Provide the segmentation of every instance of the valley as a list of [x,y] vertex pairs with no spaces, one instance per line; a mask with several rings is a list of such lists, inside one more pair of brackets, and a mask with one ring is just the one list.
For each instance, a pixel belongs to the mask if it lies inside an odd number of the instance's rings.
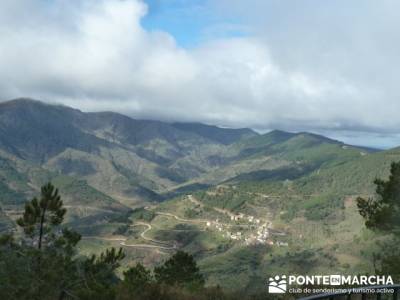
[[147,120],[137,120],[115,113],[86,113],[65,106],[51,105],[28,99],[18,99],[0,104],[0,231],[16,231],[15,221],[23,210],[24,202],[37,194],[41,185],[49,181],[59,188],[67,213],[65,225],[74,229],[83,236],[78,246],[81,254],[100,253],[110,246],[123,247],[126,254],[120,273],[139,262],[151,268],[160,264],[177,250],[183,250],[193,254],[206,278],[207,284],[219,285],[230,290],[256,291],[265,288],[265,280],[269,275],[292,273],[348,273],[371,272],[373,267],[371,258],[376,245],[387,238],[366,229],[355,202],[358,196],[368,197],[374,195],[373,180],[378,177],[387,178],[392,161],[400,161],[400,148],[383,151],[354,146],[311,133],[292,133],[276,130],[262,135],[250,129],[230,129],[201,124],[170,123]]
[[[378,237],[364,229],[353,198],[346,198],[344,213],[340,218],[340,222],[326,222],[310,221],[303,218],[296,218],[289,222],[285,222],[269,208],[268,203],[258,207],[265,198],[255,195],[252,201],[244,209],[233,212],[204,204],[191,195],[142,209],[153,212],[154,219],[143,222],[132,219],[130,227],[143,226],[139,232],[134,232],[129,229],[123,234],[123,240],[111,240],[114,235],[104,238],[102,247],[122,245],[130,255],[128,263],[132,257],[150,266],[161,262],[175,249],[183,249],[195,254],[203,270],[215,282],[228,289],[233,289],[232,280],[226,281],[222,274],[229,274],[239,256],[240,266],[243,278],[251,274],[260,281],[256,286],[249,282],[233,282],[238,288],[261,288],[263,273],[271,274],[275,271],[288,272],[305,268],[310,272],[329,272],[330,268],[343,272],[351,272],[355,270],[370,270],[371,266],[368,262],[368,253],[363,253],[364,246],[372,244]],[[358,240],[358,246],[354,244],[354,240]],[[254,209],[253,203],[258,204]]]

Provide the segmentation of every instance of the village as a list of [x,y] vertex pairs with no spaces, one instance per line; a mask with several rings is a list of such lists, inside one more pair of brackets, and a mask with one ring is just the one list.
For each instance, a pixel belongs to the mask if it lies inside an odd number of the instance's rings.
[[[226,224],[217,219],[213,221],[209,221],[205,224],[209,230],[215,230],[221,233],[223,237],[235,241],[241,242],[246,245],[257,245],[257,244],[282,247],[289,247],[288,243],[283,241],[279,241],[277,237],[282,237],[286,236],[286,233],[272,228],[272,222],[264,221],[254,216],[240,213],[238,214],[230,214],[230,221],[233,223]],[[243,230],[232,230],[236,227]]]

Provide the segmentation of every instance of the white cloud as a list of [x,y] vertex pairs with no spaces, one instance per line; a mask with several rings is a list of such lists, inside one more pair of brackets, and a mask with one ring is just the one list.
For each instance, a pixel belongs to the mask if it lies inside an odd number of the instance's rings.
[[[24,96],[59,102],[86,110],[114,110],[140,117],[209,122],[229,126],[250,126],[261,129],[274,128],[293,130],[340,130],[382,132],[397,132],[400,124],[397,113],[400,109],[399,92],[397,80],[400,71],[398,31],[400,23],[391,11],[400,5],[393,1],[385,0],[378,6],[376,1],[332,1],[327,7],[319,1],[307,0],[300,5],[290,1],[249,0],[243,8],[243,1],[218,1],[219,6],[231,9],[230,14],[240,13],[250,20],[245,28],[252,27],[252,37],[222,38],[209,39],[192,50],[181,48],[167,31],[149,32],[142,27],[140,21],[147,13],[147,6],[139,0],[82,0],[76,1],[56,0],[52,2],[29,0],[6,0],[0,2],[0,96],[3,100]],[[388,11],[384,20],[380,16]]]

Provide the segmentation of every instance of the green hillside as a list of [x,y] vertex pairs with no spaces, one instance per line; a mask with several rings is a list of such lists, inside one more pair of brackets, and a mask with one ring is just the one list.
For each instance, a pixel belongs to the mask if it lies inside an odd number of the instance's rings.
[[179,248],[195,255],[208,284],[218,284],[227,289],[250,292],[263,289],[267,275],[298,272],[320,274],[368,273],[372,270],[371,259],[375,246],[387,238],[366,229],[356,207],[355,197],[373,195],[373,180],[377,177],[387,178],[391,162],[400,160],[400,149],[381,151],[353,146],[312,133],[293,133],[274,131],[261,135],[247,129],[229,129],[194,123],[166,123],[157,121],[137,120],[115,113],[85,113],[68,107],[49,105],[26,99],[21,99],[0,104],[0,231],[10,230],[25,201],[38,193],[40,186],[49,181],[59,188],[67,209],[66,224],[79,231],[83,236],[79,249],[82,254],[98,253],[110,246],[123,247],[127,255],[121,271],[139,261],[150,267],[158,265]]
[[249,129],[226,129],[198,124],[170,124],[157,121],[137,120],[115,113],[108,112],[100,113],[86,113],[64,106],[50,105],[28,99],[18,99],[0,104],[0,149],[9,155],[53,172],[84,179],[91,185],[112,197],[123,199],[128,203],[132,203],[162,200],[160,194],[182,183],[204,174],[213,167],[221,164],[218,157],[214,157],[215,153],[223,152],[226,147],[242,139],[258,135]]
[[[146,234],[166,242],[176,241],[182,249],[194,253],[209,282],[217,283],[228,289],[237,290],[256,291],[263,288],[265,277],[276,273],[327,274],[336,273],[340,274],[365,273],[372,272],[372,254],[386,237],[370,231],[365,228],[363,220],[357,210],[355,200],[358,195],[373,195],[373,180],[377,177],[387,178],[391,162],[400,160],[400,153],[397,149],[379,152],[363,150],[339,143],[327,141],[315,143],[315,137],[311,136],[309,141],[303,142],[305,137],[286,142],[278,147],[289,149],[288,145],[296,146],[296,150],[282,154],[289,161],[297,151],[296,159],[300,158],[315,166],[306,172],[298,174],[291,179],[285,179],[281,176],[272,178],[237,178],[222,185],[181,197],[167,201],[151,208],[154,213],[163,212],[151,221],[153,229]],[[245,237],[251,235],[255,229],[242,227],[249,223],[245,220],[232,221],[227,214],[251,216],[269,223],[273,234],[269,238],[273,245],[257,244],[248,246],[243,240],[234,240],[227,238],[226,233],[238,230]],[[222,225],[222,232],[215,225],[217,219],[220,224],[229,224],[235,228]],[[190,231],[183,233],[176,228],[183,228]],[[210,222],[211,226],[206,226],[206,221]],[[171,215],[179,216],[175,220]],[[196,201],[189,201],[192,196]],[[280,232],[286,233],[281,237]]]

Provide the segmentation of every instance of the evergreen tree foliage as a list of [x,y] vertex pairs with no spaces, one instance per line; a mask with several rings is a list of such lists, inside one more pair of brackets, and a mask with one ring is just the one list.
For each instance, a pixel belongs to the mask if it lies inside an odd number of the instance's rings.
[[49,227],[59,225],[62,223],[66,210],[63,206],[63,203],[57,189],[50,183],[48,183],[41,188],[41,195],[40,200],[36,198],[25,204],[25,210],[23,216],[17,220],[17,224],[23,228],[25,234],[32,238],[37,237],[37,245],[38,249],[42,248],[43,237],[51,230]]
[[42,187],[40,199],[36,198],[26,204],[24,214],[16,223],[22,228],[26,238],[18,241],[12,234],[7,234],[0,237],[0,299],[36,300],[71,299],[102,299],[107,300],[115,298],[115,290],[111,287],[119,281],[115,272],[124,256],[122,249],[117,250],[113,248],[97,256],[93,256],[89,258],[77,256],[76,247],[81,238],[79,234],[67,228],[60,227],[66,211],[56,188],[50,183]]
[[376,193],[377,197],[368,199],[358,198],[357,203],[361,215],[365,218],[367,227],[373,229],[378,229],[387,231],[400,229],[400,219],[399,215],[400,209],[400,162],[397,163],[392,163],[391,168],[391,173],[389,179],[385,181],[381,179],[377,179],[373,182],[376,186]]
[[[78,233],[62,225],[66,211],[57,189],[50,183],[42,187],[40,198],[35,198],[27,203],[22,217],[16,223],[21,227],[25,238],[9,233],[0,236],[0,299],[15,300],[70,300],[74,299],[85,300],[227,300],[238,299],[236,295],[227,295],[219,288],[204,288],[204,279],[192,255],[179,250],[162,265],[154,269],[153,273],[140,264],[130,268],[124,272],[122,280],[115,274],[126,254],[120,249],[111,248],[98,255],[93,255],[89,257],[78,255],[76,247],[82,237]],[[242,294],[239,299],[247,299]]]
[[160,267],[156,267],[154,271],[157,282],[172,285],[185,286],[195,288],[202,287],[204,284],[204,279],[192,255],[182,251],[179,251],[175,254]]
[[365,219],[365,223],[367,227],[384,235],[388,235],[391,237],[382,245],[380,253],[374,255],[374,264],[377,273],[390,275],[400,281],[400,251],[397,249],[400,241],[400,180],[400,161],[391,165],[390,175],[388,180],[377,179],[373,182],[376,186],[376,197],[367,199],[361,198],[357,198],[357,205],[361,216]]
[[156,298],[154,290],[156,290],[153,276],[150,270],[146,269],[142,264],[139,263],[135,266],[130,268],[123,273],[124,278],[120,285],[119,292],[119,299],[147,299]]
[[129,269],[123,273],[124,275],[124,283],[130,288],[134,291],[136,291],[145,286],[149,284],[153,281],[153,277],[150,271],[145,268],[142,264],[138,263],[136,266]]

